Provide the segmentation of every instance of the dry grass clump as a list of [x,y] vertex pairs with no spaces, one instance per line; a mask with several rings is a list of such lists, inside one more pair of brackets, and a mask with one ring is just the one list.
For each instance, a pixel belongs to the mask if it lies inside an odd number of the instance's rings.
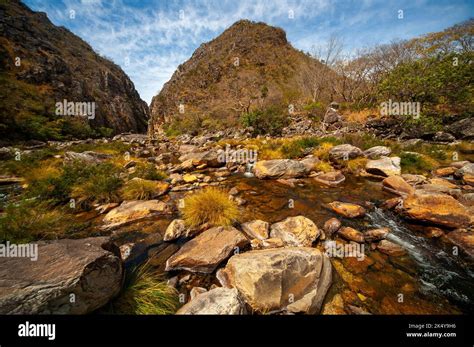
[[179,306],[178,294],[175,288],[170,286],[159,276],[151,271],[149,266],[147,264],[135,269],[127,276],[124,288],[119,296],[112,304],[113,312],[121,314],[152,315],[161,315],[174,314]]
[[230,200],[227,193],[220,189],[213,187],[209,187],[186,196],[184,199],[183,218],[186,224],[190,227],[197,227],[206,223],[207,223],[211,226],[223,226],[230,225],[239,217],[239,211],[236,203]]

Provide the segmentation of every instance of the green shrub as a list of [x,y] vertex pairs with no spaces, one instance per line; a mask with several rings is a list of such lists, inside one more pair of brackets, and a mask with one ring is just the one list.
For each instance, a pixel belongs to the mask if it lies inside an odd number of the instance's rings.
[[288,117],[285,113],[282,108],[276,107],[271,107],[264,110],[256,110],[251,112],[245,113],[241,116],[241,122],[244,127],[253,127],[253,135],[263,135],[267,134],[272,135],[279,135],[284,127],[288,125],[289,121]]
[[403,152],[400,154],[401,162],[402,173],[420,174],[428,172],[435,168],[436,162],[429,158],[420,154]]
[[77,222],[73,216],[59,209],[52,209],[48,203],[31,200],[23,200],[14,204],[12,203],[6,206],[4,213],[0,218],[0,241],[8,241],[18,243],[23,243],[41,239],[53,239],[76,232],[84,228],[86,224]]

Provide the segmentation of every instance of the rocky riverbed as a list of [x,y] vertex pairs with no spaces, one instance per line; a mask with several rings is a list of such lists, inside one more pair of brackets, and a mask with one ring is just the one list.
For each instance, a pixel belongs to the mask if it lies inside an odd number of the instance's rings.
[[[62,234],[39,233],[31,242],[38,241],[39,261],[33,262],[26,258],[0,258],[0,313],[74,313],[107,312],[107,304],[123,295],[124,277],[143,263],[152,268],[152,274],[174,289],[179,299],[177,314],[456,314],[474,312],[474,238],[473,229],[474,165],[469,154],[459,153],[455,160],[445,159],[424,172],[406,173],[406,154],[426,156],[411,149],[392,153],[400,145],[363,148],[340,141],[326,147],[323,139],[286,158],[275,158],[265,155],[267,147],[290,146],[296,140],[263,138],[252,144],[236,141],[242,134],[229,135],[222,133],[192,138],[188,136],[150,141],[145,136],[128,134],[109,140],[45,144],[33,149],[2,148],[2,235],[12,229],[14,207],[36,183],[28,175],[12,169],[17,153],[25,160],[46,149],[52,152],[39,162],[63,168],[78,162],[84,167],[113,163],[120,168],[121,193],[101,202],[99,195],[84,197],[75,194],[73,211],[66,212],[85,225]],[[238,209],[238,216],[231,225],[187,225],[184,202],[193,192],[204,191],[206,187],[218,187]],[[220,160],[224,151],[229,148],[233,151],[256,150],[264,153],[254,165]],[[163,178],[135,175],[145,163],[164,173]],[[39,203],[44,193],[27,199]],[[58,187],[48,180],[50,191]],[[148,188],[137,193],[136,186]],[[54,210],[63,206],[56,202]]]

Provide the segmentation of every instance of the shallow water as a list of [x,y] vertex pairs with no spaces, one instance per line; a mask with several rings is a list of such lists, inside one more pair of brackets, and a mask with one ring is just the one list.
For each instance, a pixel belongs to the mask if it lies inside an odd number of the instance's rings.
[[[366,245],[365,250],[370,266],[353,259],[332,259],[334,267],[341,270],[341,279],[336,276],[335,285],[339,292],[345,288],[355,293],[362,293],[362,297],[369,297],[362,303],[373,313],[441,313],[474,312],[474,271],[462,254],[453,255],[451,245],[439,239],[429,238],[411,228],[411,224],[403,220],[391,212],[377,208],[382,201],[395,196],[381,190],[381,182],[350,176],[339,187],[326,187],[310,179],[301,180],[302,186],[291,187],[276,181],[264,181],[239,175],[231,177],[225,184],[229,187],[235,186],[242,192],[238,195],[247,200],[243,220],[261,219],[270,222],[275,222],[290,216],[303,215],[311,219],[321,228],[326,220],[332,217],[336,217],[341,220],[344,226],[350,226],[362,231],[372,228],[387,227],[392,230],[387,239],[405,248],[408,256],[396,257],[389,257],[376,250],[372,250]],[[346,219],[325,208],[325,204],[335,200],[355,203],[368,207],[367,217],[355,219]],[[405,295],[402,303],[398,302],[400,292]]]

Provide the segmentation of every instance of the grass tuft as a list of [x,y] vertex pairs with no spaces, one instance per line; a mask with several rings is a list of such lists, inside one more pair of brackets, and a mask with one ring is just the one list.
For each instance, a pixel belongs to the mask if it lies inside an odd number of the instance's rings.
[[126,278],[122,292],[116,300],[112,303],[113,311],[120,314],[153,315],[167,315],[175,313],[179,305],[178,294],[176,290],[170,286],[158,275],[152,272],[147,263],[131,271]]
[[239,211],[235,202],[229,200],[227,193],[217,188],[209,187],[186,196],[184,200],[183,215],[184,222],[190,227],[197,227],[207,223],[211,226],[223,226],[230,225],[239,217]]

